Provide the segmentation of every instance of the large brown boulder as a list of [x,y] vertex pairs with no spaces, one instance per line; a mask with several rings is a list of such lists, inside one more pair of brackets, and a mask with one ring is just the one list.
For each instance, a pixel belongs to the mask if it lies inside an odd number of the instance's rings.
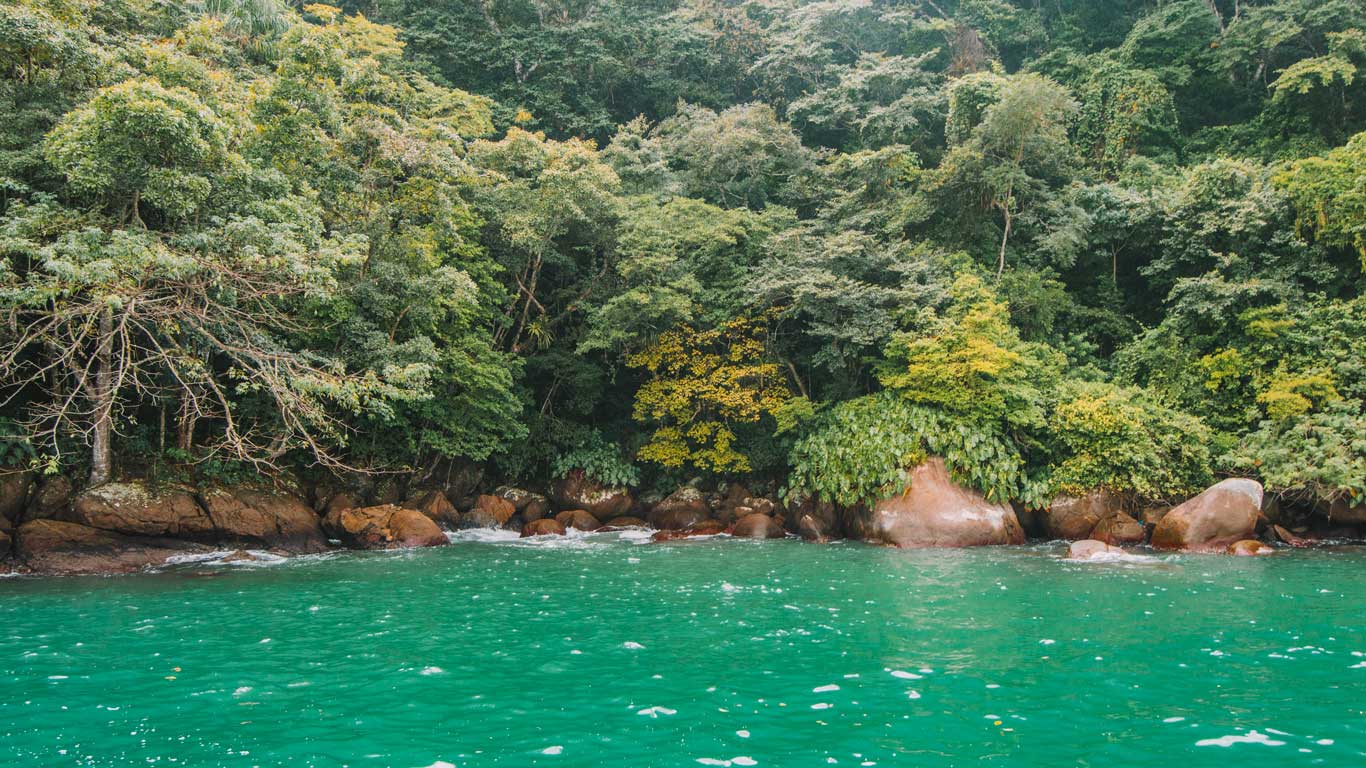
[[874,506],[865,529],[868,540],[900,547],[955,547],[1016,544],[1024,544],[1024,533],[1012,508],[1007,505],[991,503],[978,492],[960,486],[953,482],[942,459],[935,457],[918,466],[911,472],[910,485],[904,493],[880,501]]
[[101,574],[129,572],[163,564],[176,555],[206,553],[212,550],[211,546],[167,539],[133,537],[70,522],[42,519],[28,521],[19,527],[15,535],[16,556],[20,563],[34,572],[46,574]]
[[732,531],[732,535],[739,538],[770,539],[783,538],[785,533],[780,522],[770,515],[758,512],[754,512],[744,517],[736,522]]
[[485,508],[475,508],[461,515],[457,526],[460,530],[481,529],[502,529],[503,525],[492,512]]
[[1234,478],[1224,480],[1168,512],[1157,525],[1152,534],[1151,543],[1155,548],[1219,552],[1238,541],[1253,538],[1262,502],[1263,490],[1261,484],[1251,479]]
[[574,469],[567,475],[554,483],[551,490],[551,496],[557,508],[564,510],[575,509],[585,510],[600,520],[625,515],[631,510],[634,501],[629,490],[622,488],[608,488],[586,476],[582,469]]
[[418,511],[391,505],[376,506],[341,510],[328,514],[323,521],[324,528],[331,535],[349,546],[364,549],[384,549],[439,546],[449,543],[447,537],[434,522]]
[[1089,538],[1113,545],[1124,545],[1141,544],[1145,538],[1145,531],[1144,526],[1128,515],[1121,513],[1104,518],[1094,527]]
[[690,486],[683,486],[660,502],[648,513],[648,520],[652,526],[661,530],[681,530],[711,517],[711,509],[704,494],[697,489]]
[[517,513],[521,514],[524,520],[532,521],[544,518],[550,509],[549,500],[543,495],[531,492],[524,489],[507,486],[502,486],[494,490],[494,495],[511,502]]
[[652,535],[652,541],[658,542],[717,535],[726,532],[726,527],[719,521],[711,519],[701,521],[681,530],[660,530]]
[[210,537],[215,541],[252,544],[299,553],[320,552],[326,550],[326,539],[317,514],[297,496],[260,489],[237,488],[230,490],[215,490],[202,494],[200,498],[213,527]]
[[505,499],[492,495],[480,495],[476,500],[471,512],[486,512],[501,526],[507,523],[516,511],[514,505]]
[[643,519],[631,516],[620,516],[611,519],[604,524],[604,528],[611,529],[638,528],[649,528],[648,523]]
[[153,489],[140,482],[107,483],[85,491],[75,498],[68,513],[60,515],[60,519],[98,529],[129,535],[191,539],[208,539],[217,529],[206,509],[198,502],[189,490],[175,487]]
[[1117,496],[1101,491],[1079,497],[1059,496],[1054,499],[1047,509],[1040,511],[1039,515],[1044,535],[1050,539],[1073,540],[1087,539],[1101,520],[1124,512],[1123,504]]
[[321,511],[326,516],[346,510],[365,506],[359,495],[348,491],[342,491],[331,496],[326,504]]
[[27,470],[23,471],[0,467],[0,530],[9,530],[13,523],[17,522],[25,508],[33,482],[33,473]]
[[600,521],[594,516],[585,510],[566,510],[556,515],[554,520],[565,528],[573,528],[583,531],[595,531],[602,527]]
[[520,538],[525,538],[544,535],[565,535],[566,531],[565,527],[555,519],[547,518],[541,518],[529,522],[524,525],[521,530]]
[[790,509],[789,525],[792,531],[809,541],[826,542],[840,535],[839,512],[833,503],[819,500],[814,497],[808,497],[803,499]]
[[416,510],[440,525],[451,527],[458,527],[461,515],[442,491],[433,489],[421,493],[405,502],[403,506]]

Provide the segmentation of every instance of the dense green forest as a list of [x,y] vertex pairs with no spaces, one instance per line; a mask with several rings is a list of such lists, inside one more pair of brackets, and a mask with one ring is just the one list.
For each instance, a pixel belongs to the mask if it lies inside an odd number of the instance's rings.
[[997,499],[1036,504],[1053,494],[1101,488],[1170,500],[1226,474],[1254,476],[1295,504],[1366,499],[1366,2],[1344,0],[374,0],[335,7],[270,0],[4,0],[0,10],[0,466],[32,465],[96,482],[138,474],[224,480],[283,470],[431,471],[477,464],[492,478],[542,483],[578,467],[606,484],[669,488],[693,476],[736,478],[850,503],[882,493],[925,455],[943,455],[956,477]]

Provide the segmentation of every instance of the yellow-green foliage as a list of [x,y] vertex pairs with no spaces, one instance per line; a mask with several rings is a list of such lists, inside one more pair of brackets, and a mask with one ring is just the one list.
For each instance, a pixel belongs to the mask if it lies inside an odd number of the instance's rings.
[[1058,458],[1051,471],[1053,490],[1077,495],[1098,489],[1134,493],[1151,498],[1168,498],[1200,489],[1211,480],[1210,431],[1199,419],[1157,403],[1146,390],[1094,382],[1069,382],[1060,388],[1059,401],[1049,418],[1048,433],[1058,441]]
[[1291,375],[1279,370],[1265,391],[1258,395],[1257,400],[1272,420],[1280,421],[1304,414],[1317,407],[1340,398],[1331,378],[1325,373],[1314,373]]
[[776,364],[767,361],[762,319],[740,318],[712,330],[698,330],[685,325],[666,333],[645,350],[628,358],[629,366],[648,370],[653,377],[637,391],[633,415],[638,422],[657,425],[648,442],[638,451],[638,458],[668,467],[692,466],[715,472],[742,472],[750,470],[750,458],[736,446],[735,424],[756,423],[785,404],[793,396]]
[[880,373],[881,383],[914,403],[936,407],[961,417],[986,422],[1002,421],[1017,425],[1035,424],[1041,420],[1041,388],[1056,378],[1057,355],[1041,346],[1024,342],[1009,321],[1007,305],[976,275],[959,276],[951,290],[953,304],[927,335],[896,334],[887,350],[890,361]]

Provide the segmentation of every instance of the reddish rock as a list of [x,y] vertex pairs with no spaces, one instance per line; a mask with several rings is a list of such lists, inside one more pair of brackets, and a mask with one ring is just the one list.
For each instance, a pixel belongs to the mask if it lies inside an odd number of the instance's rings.
[[523,538],[545,535],[565,535],[567,529],[561,523],[554,519],[548,518],[541,518],[527,523],[522,527],[520,536]]
[[230,490],[213,490],[201,495],[201,501],[210,519],[213,531],[207,535],[215,542],[256,544],[297,553],[311,553],[325,551],[326,539],[316,513],[300,499],[292,495],[259,489],[237,488]]
[[1076,560],[1103,559],[1125,554],[1124,550],[1118,547],[1110,545],[1102,541],[1091,539],[1075,541],[1069,547],[1066,558]]
[[29,494],[33,485],[33,473],[26,470],[22,471],[8,468],[0,467],[0,530],[7,530],[11,528],[11,524],[18,521],[27,504]]
[[644,520],[640,518],[629,516],[619,516],[612,519],[605,523],[604,528],[613,529],[636,528],[649,528],[648,523]]
[[1293,547],[1300,547],[1309,546],[1311,542],[1294,534],[1285,528],[1279,525],[1272,525],[1272,532],[1279,541]]
[[495,490],[494,495],[504,499],[512,503],[516,512],[522,515],[523,519],[527,521],[533,521],[545,517],[550,508],[549,500],[545,496],[522,489],[506,486],[502,486]]
[[1241,540],[1229,545],[1226,550],[1227,554],[1235,556],[1262,556],[1274,554],[1274,548],[1258,540]]
[[344,491],[332,495],[328,502],[323,510],[325,516],[335,513],[364,506],[358,496],[349,492]]
[[648,520],[653,527],[663,530],[682,530],[711,517],[711,510],[704,495],[698,490],[690,486],[684,486],[657,504],[649,513]]
[[732,535],[742,538],[767,539],[783,538],[785,534],[780,523],[768,514],[756,512],[743,517],[736,522],[732,531]]
[[484,511],[490,514],[497,522],[499,526],[505,525],[516,511],[514,505],[505,499],[492,495],[480,495],[476,499],[472,512]]
[[594,516],[585,510],[566,510],[556,515],[554,520],[566,529],[573,528],[583,531],[595,531],[602,527],[601,522]]
[[1151,543],[1155,548],[1200,551],[1221,552],[1236,541],[1253,538],[1264,492],[1259,482],[1243,478],[1235,478],[1222,481],[1167,513],[1157,525],[1152,535]]
[[15,538],[17,560],[33,572],[45,574],[102,574],[128,572],[165,564],[172,556],[211,552],[212,548],[205,545],[155,538],[137,538],[74,523],[47,519],[25,521],[17,530]]
[[416,510],[438,524],[454,528],[459,526],[461,516],[442,490],[429,490],[405,502],[403,506]]
[[48,477],[43,481],[30,500],[25,519],[56,519],[64,515],[70,506],[73,490],[71,482],[63,476],[58,475]]
[[1081,497],[1061,496],[1055,498],[1047,509],[1040,511],[1040,519],[1045,536],[1051,539],[1072,540],[1085,540],[1103,519],[1119,514],[1124,514],[1123,505],[1120,498],[1106,492],[1094,492]]
[[331,535],[351,547],[363,549],[382,549],[439,546],[449,543],[447,537],[434,522],[418,511],[391,505],[376,506],[342,510],[329,513],[323,520],[324,529]]
[[586,476],[582,469],[575,469],[552,485],[551,496],[557,507],[563,510],[582,509],[601,520],[624,515],[630,511],[635,501],[628,489],[621,488],[609,488]]
[[1145,538],[1145,530],[1143,526],[1127,514],[1117,514],[1102,519],[1091,532],[1090,539],[1098,540],[1111,545],[1126,545],[1141,544]]
[[652,540],[658,542],[717,535],[726,532],[726,527],[719,521],[712,519],[696,522],[685,529],[663,530],[658,531],[652,536]]
[[126,535],[196,539],[207,538],[217,529],[207,512],[188,490],[177,488],[151,489],[141,482],[124,483],[109,483],[87,490],[76,497],[69,513],[61,516],[65,521]]
[[1366,525],[1366,503],[1353,504],[1346,499],[1338,499],[1329,504],[1327,516],[1330,524],[1337,525]]
[[903,493],[877,502],[863,529],[868,540],[900,547],[958,547],[988,545],[1023,544],[1024,533],[1011,507],[989,502],[979,493],[953,483],[942,459],[933,458],[912,470],[909,488]]

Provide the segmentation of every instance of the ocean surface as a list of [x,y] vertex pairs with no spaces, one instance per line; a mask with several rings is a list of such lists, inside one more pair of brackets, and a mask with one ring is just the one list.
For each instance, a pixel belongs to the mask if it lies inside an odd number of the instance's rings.
[[488,532],[433,551],[336,554],[256,565],[186,563],[157,572],[110,578],[0,579],[0,766],[26,766],[897,766],[1366,766],[1366,548],[1283,552],[1264,559],[1165,554],[1109,563],[1068,562],[1061,546],[903,552],[860,545],[716,539],[654,545],[632,533],[520,541]]

